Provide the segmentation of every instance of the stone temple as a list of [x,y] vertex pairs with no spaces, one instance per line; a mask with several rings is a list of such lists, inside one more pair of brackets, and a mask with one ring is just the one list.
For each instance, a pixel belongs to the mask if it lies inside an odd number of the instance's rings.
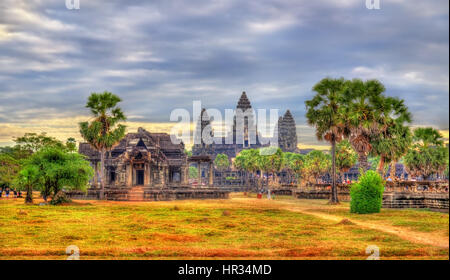
[[[267,138],[264,138],[258,131],[255,117],[253,113],[251,104],[245,92],[243,92],[237,104],[236,109],[245,112],[243,126],[241,129],[237,123],[235,114],[231,132],[225,137],[215,137],[214,132],[211,128],[211,120],[204,108],[202,111],[196,127],[194,138],[196,138],[195,144],[192,149],[193,155],[210,155],[213,161],[218,154],[226,154],[229,159],[234,158],[242,149],[254,149],[269,146],[271,141]],[[298,152],[297,145],[297,135],[295,122],[291,113],[288,109],[284,116],[280,117],[276,129],[276,134],[272,137],[277,137],[279,146],[284,152]],[[205,135],[210,136],[213,141],[209,143],[205,143]]]
[[[105,162],[106,174],[106,185],[114,188],[140,186],[163,186],[177,184],[187,184],[188,168],[187,157],[184,151],[184,143],[173,144],[168,133],[151,133],[140,127],[137,133],[128,133],[120,142],[117,146],[107,153]],[[100,159],[100,153],[92,149],[88,143],[80,143],[79,149],[80,153],[86,155],[93,166],[97,175]],[[97,185],[98,176],[95,176],[93,184]]]

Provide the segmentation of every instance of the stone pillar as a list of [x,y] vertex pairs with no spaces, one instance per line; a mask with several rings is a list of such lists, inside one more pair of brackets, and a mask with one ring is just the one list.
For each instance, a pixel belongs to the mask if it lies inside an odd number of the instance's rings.
[[96,189],[98,186],[98,162],[94,162],[94,174],[93,181],[93,185]]
[[126,187],[131,187],[133,182],[132,181],[132,164],[127,164],[126,167]]
[[149,163],[145,163],[144,166],[144,186],[149,185],[150,182]]
[[198,165],[198,183],[199,181],[198,186],[202,185],[201,184],[202,180],[201,163],[202,162],[199,162]]
[[189,165],[185,165],[187,166],[184,166],[182,171],[183,175],[183,178],[182,183],[184,184],[188,184],[189,180],[188,182],[189,178]]
[[165,180],[166,182],[165,177],[165,167],[162,167],[160,171],[160,177],[162,186],[163,185],[165,185]]
[[214,178],[214,166],[212,162],[210,162],[209,165],[209,177],[208,175],[209,182],[209,186],[213,186],[214,180],[213,182]]
[[153,172],[151,163],[149,163],[148,168],[149,166],[148,170],[149,176],[149,185],[152,185],[153,183],[153,175],[152,171]]

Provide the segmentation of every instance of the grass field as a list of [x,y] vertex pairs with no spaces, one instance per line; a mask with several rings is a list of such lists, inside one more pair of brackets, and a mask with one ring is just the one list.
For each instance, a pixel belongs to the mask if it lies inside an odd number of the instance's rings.
[[0,259],[67,259],[65,248],[72,244],[80,248],[80,259],[354,259],[363,260],[367,258],[366,246],[375,245],[380,248],[380,259],[448,259],[449,219],[448,214],[419,210],[394,210],[382,209],[382,213],[367,215],[348,214],[348,203],[330,207],[324,200],[299,200],[288,197],[278,197],[274,200],[258,199],[240,194],[233,194],[228,200],[196,200],[161,202],[135,202],[78,201],[64,206],[46,206],[30,205],[24,205],[22,199],[0,199]]

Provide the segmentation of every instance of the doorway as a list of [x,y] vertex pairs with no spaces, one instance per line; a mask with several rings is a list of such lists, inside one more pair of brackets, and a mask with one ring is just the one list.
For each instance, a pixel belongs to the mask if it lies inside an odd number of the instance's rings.
[[136,170],[136,185],[144,185],[144,170]]

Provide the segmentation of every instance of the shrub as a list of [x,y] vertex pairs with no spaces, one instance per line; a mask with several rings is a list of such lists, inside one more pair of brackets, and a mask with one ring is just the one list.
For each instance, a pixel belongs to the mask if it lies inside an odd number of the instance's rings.
[[68,198],[63,191],[59,191],[52,199],[50,202],[51,205],[60,205],[66,203],[70,203],[71,201],[72,200]]
[[370,170],[363,174],[360,178],[359,182],[352,184],[350,191],[351,200],[350,203],[350,212],[353,213],[365,214],[368,213],[379,213],[382,205],[383,194],[384,190],[384,182],[380,175],[374,171]]

